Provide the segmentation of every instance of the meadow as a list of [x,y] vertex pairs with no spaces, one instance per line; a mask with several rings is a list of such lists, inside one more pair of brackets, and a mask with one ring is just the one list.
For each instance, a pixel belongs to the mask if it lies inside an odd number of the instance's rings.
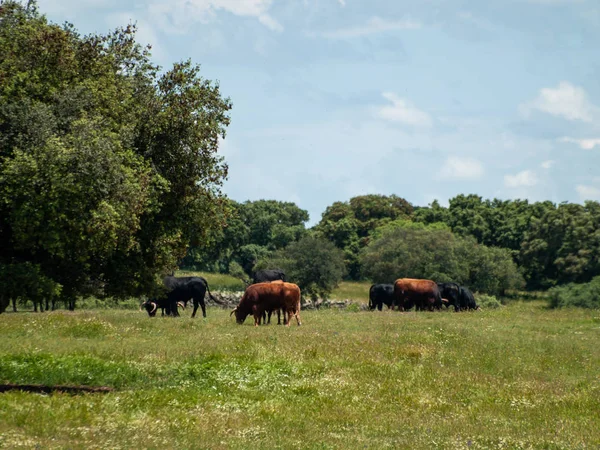
[[374,448],[566,449],[599,447],[600,439],[600,311],[550,310],[541,301],[514,301],[504,308],[467,313],[437,312],[353,312],[346,310],[302,311],[303,327],[273,325],[254,328],[250,319],[239,327],[226,309],[208,308],[208,318],[149,318],[140,311],[107,309],[3,314],[1,318],[0,383],[76,384],[115,387],[115,392],[104,394],[36,394],[13,391],[0,394],[0,447],[5,448]]

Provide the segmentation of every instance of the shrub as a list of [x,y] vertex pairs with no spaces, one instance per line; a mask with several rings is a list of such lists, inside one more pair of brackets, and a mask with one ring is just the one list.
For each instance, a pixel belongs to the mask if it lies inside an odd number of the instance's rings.
[[600,308],[600,276],[597,276],[588,283],[576,284],[578,283],[572,283],[559,287],[555,287],[549,290],[549,304],[551,308],[578,307],[596,309]]
[[484,309],[495,309],[503,306],[501,302],[493,295],[488,295],[480,293],[474,294],[476,301],[477,305]]

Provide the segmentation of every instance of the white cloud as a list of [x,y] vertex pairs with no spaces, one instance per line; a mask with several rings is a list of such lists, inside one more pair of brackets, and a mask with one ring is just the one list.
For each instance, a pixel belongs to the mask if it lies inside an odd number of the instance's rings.
[[408,19],[393,21],[387,20],[376,16],[369,19],[365,25],[338,29],[336,30],[317,33],[313,32],[307,32],[307,35],[314,37],[318,36],[327,38],[328,39],[348,39],[360,37],[391,31],[399,30],[416,29],[421,28],[421,23]]
[[480,179],[484,172],[484,168],[480,161],[470,158],[464,158],[453,156],[449,156],[444,163],[442,172],[441,173],[442,177],[456,179]]
[[504,175],[504,183],[506,187],[513,188],[525,186],[533,186],[537,184],[538,180],[534,172],[529,170],[525,170],[514,175]]
[[273,0],[159,0],[150,5],[149,10],[151,14],[164,31],[174,33],[183,32],[193,24],[198,22],[205,23],[213,19],[217,11],[222,10],[238,16],[256,18],[261,24],[274,31],[279,32],[283,31],[283,26],[267,13]]
[[580,196],[581,200],[600,200],[600,189],[592,186],[581,185],[577,185],[576,190]]
[[338,0],[338,2],[343,8],[344,6],[345,8],[346,4],[345,0]]
[[594,115],[599,111],[597,107],[591,104],[584,89],[574,85],[566,81],[562,81],[556,88],[544,88],[540,90],[537,98],[531,101],[520,105],[519,109],[522,115],[526,117],[530,116],[533,110],[540,111],[554,116],[558,116],[573,121],[577,121],[592,122]]
[[432,124],[432,120],[427,113],[418,109],[405,100],[390,92],[386,92],[382,94],[384,98],[390,101],[393,105],[380,107],[377,111],[376,115],[381,118],[391,122],[395,122],[417,127],[430,127]]
[[579,139],[568,137],[564,137],[559,140],[562,142],[566,142],[575,143],[581,147],[582,149],[589,150],[593,149],[596,146],[600,146],[600,138],[592,139]]
[[541,165],[541,167],[545,169],[550,169],[553,165],[554,167],[555,161],[553,160],[546,160],[548,161],[544,161]]

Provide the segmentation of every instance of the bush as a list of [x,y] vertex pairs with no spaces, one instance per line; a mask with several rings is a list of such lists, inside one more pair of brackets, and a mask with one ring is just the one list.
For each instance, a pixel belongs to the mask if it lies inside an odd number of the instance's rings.
[[256,267],[278,267],[285,271],[287,280],[297,284],[302,291],[302,297],[315,299],[319,297],[324,299],[328,298],[333,289],[337,287],[345,271],[343,252],[335,247],[332,242],[308,234],[300,240],[292,243],[285,248],[277,251],[270,257],[259,262]]
[[493,295],[488,295],[480,293],[476,293],[474,296],[476,300],[477,305],[484,309],[495,309],[503,306],[501,302]]
[[363,273],[375,283],[390,283],[400,277],[431,279],[437,281],[450,281],[469,286],[474,290],[494,295],[502,295],[506,290],[523,287],[523,280],[512,258],[509,250],[481,245],[472,237],[460,237],[443,227],[403,222],[395,222],[376,230],[370,243],[361,251],[360,258]]
[[560,287],[555,287],[549,290],[549,304],[552,308],[575,307],[579,307],[593,309],[600,309],[600,276],[597,276],[588,283],[579,284],[575,283],[571,283]]

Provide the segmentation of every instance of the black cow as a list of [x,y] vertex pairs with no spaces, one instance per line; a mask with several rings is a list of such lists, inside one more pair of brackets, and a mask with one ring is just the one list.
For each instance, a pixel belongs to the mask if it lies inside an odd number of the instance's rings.
[[457,283],[450,282],[446,283],[437,283],[442,298],[447,300],[446,302],[442,302],[448,307],[453,305],[457,313],[460,309],[460,287]]
[[478,310],[480,307],[477,305],[473,295],[469,289],[463,286],[460,286],[460,307],[464,309],[473,310]]
[[[172,307],[168,302],[168,297],[163,297],[161,298],[148,300],[144,302],[140,305],[140,310],[145,309],[148,313],[150,317],[154,317],[159,309],[161,310],[161,316],[179,316],[177,308],[174,313],[171,309]],[[182,307],[180,308],[185,309],[183,302],[177,302],[177,307]]]
[[283,270],[279,269],[266,269],[258,271],[253,274],[253,280],[252,284],[275,281],[280,280],[285,282],[286,280],[285,274]]
[[206,311],[204,299],[207,290],[211,299],[218,303],[218,301],[210,292],[206,279],[199,277],[181,277],[167,276],[162,280],[167,290],[166,294],[158,298],[146,301],[141,305],[146,308],[151,317],[155,316],[157,308],[164,308],[165,314],[175,316],[179,315],[177,308],[179,301],[186,307],[188,301],[192,298],[194,307],[191,318],[195,317],[198,307],[202,308],[203,317],[206,317]]
[[369,309],[373,310],[377,308],[380,311],[382,311],[383,304],[386,304],[388,308],[391,308],[394,298],[394,284],[372,284],[369,290]]

